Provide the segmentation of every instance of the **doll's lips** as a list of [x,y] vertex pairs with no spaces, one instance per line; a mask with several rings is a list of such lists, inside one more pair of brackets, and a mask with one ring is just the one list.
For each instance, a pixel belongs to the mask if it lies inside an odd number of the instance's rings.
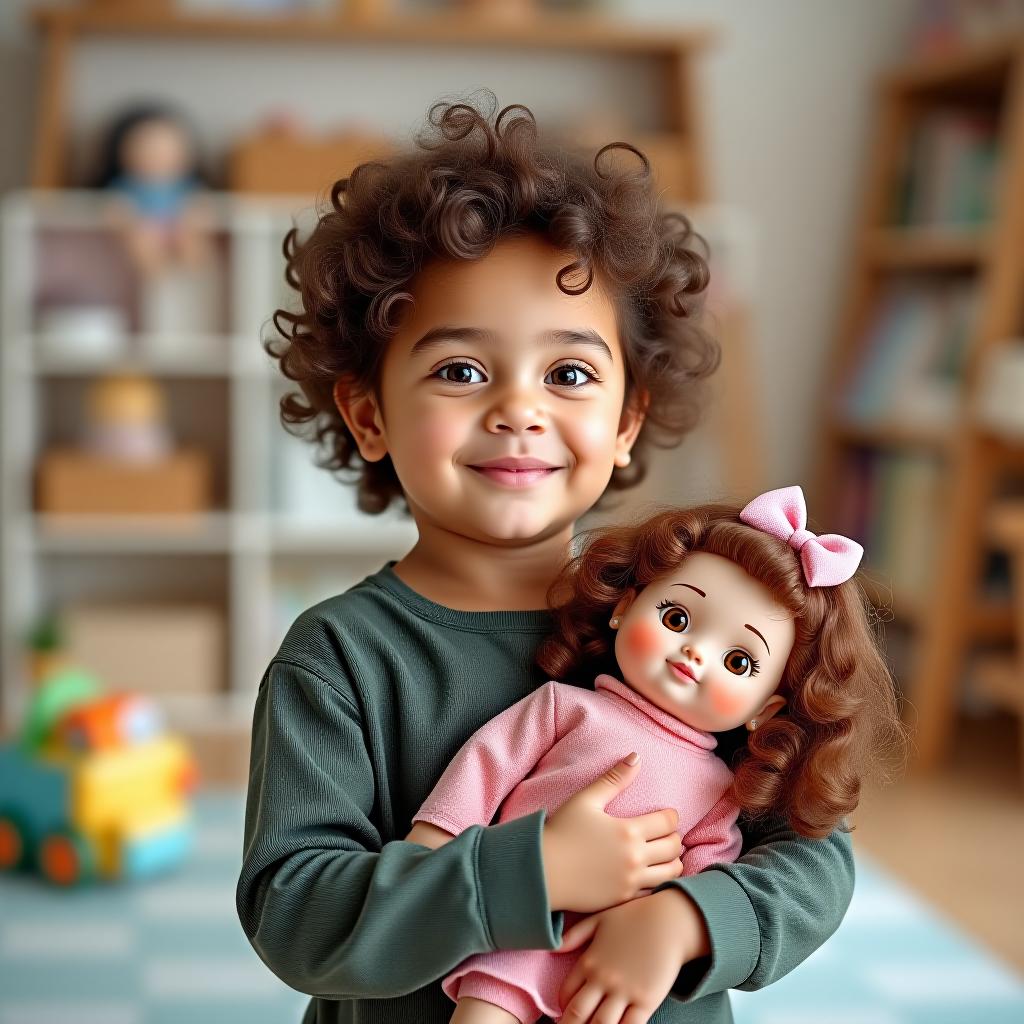
[[472,465],[468,467],[493,482],[507,487],[516,488],[528,487],[545,479],[562,468],[533,458],[510,458],[506,457],[487,461],[483,463]]
[[695,683],[699,681],[689,666],[684,663],[679,663],[668,660],[668,664],[675,674],[686,681]]

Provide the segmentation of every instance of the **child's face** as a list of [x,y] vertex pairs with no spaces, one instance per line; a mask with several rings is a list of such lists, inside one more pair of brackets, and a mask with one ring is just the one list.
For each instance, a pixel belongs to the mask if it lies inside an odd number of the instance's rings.
[[756,718],[763,722],[783,706],[784,698],[775,695],[794,642],[795,626],[791,614],[776,602],[768,590],[730,559],[699,551],[689,556],[677,570],[644,588],[626,608],[627,597],[614,612],[620,619],[614,652],[625,682],[659,707],[693,727],[712,732],[725,731]]
[[[601,497],[616,462],[627,454],[640,427],[641,417],[623,413],[625,374],[615,310],[609,297],[595,284],[581,296],[566,295],[555,285],[556,272],[572,260],[535,236],[503,239],[487,257],[474,261],[436,262],[426,266],[412,284],[413,301],[383,359],[380,409],[375,411],[377,457],[389,452],[422,536],[428,524],[489,544],[513,545],[547,538],[565,531]],[[511,469],[486,466],[500,459],[536,460]]]

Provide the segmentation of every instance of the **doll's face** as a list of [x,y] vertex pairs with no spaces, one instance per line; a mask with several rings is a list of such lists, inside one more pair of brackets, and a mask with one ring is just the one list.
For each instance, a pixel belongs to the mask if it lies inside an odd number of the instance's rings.
[[[519,545],[564,533],[604,492],[616,460],[630,451],[642,418],[624,413],[625,371],[613,301],[595,283],[582,296],[565,295],[555,284],[556,273],[573,259],[534,235],[503,239],[488,256],[475,261],[435,262],[424,267],[411,288],[414,300],[383,357],[380,407],[374,420],[380,436],[359,442],[363,455],[389,453],[421,533],[427,523],[488,544]],[[523,460],[516,471],[486,465],[500,459]]]
[[762,722],[784,706],[785,700],[776,694],[794,641],[795,627],[791,614],[776,602],[766,587],[730,559],[703,552],[692,553],[677,570],[647,586],[631,601],[627,596],[614,611],[619,620],[614,652],[625,682],[659,707],[685,723],[704,731],[721,732],[756,719]]
[[123,144],[122,161],[126,172],[135,177],[149,180],[172,181],[182,177],[188,172],[190,156],[190,144],[181,128],[171,120],[154,118],[138,125],[128,134]]

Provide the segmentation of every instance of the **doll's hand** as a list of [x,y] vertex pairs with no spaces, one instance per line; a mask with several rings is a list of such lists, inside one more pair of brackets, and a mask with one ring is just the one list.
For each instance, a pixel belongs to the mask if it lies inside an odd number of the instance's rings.
[[542,836],[542,859],[550,909],[588,913],[601,910],[632,899],[642,890],[651,889],[682,874],[677,812],[670,808],[630,818],[620,818],[607,814],[604,808],[635,779],[638,767],[621,760],[596,780],[565,803],[545,821]]
[[688,896],[672,888],[603,911],[576,923],[564,936],[559,952],[577,949],[589,943],[562,985],[559,1001],[564,1010],[561,1024],[645,1024],[668,995],[684,963],[711,952],[704,916]]
[[417,821],[404,840],[423,845],[433,849],[444,845],[452,839],[453,835],[440,827],[428,822]]

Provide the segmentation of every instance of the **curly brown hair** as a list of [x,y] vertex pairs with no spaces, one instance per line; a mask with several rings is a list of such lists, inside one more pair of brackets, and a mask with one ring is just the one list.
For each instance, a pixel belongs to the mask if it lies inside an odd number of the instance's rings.
[[556,632],[539,647],[536,661],[550,678],[586,682],[603,672],[619,675],[608,617],[626,592],[636,592],[676,569],[691,552],[702,551],[727,557],[764,585],[795,618],[795,639],[778,691],[788,699],[785,708],[750,735],[734,766],[733,797],[747,814],[779,813],[802,835],[817,838],[828,835],[857,805],[863,779],[902,759],[905,743],[894,680],[881,654],[868,617],[868,606],[856,578],[834,587],[807,587],[797,553],[785,542],[740,521],[738,506],[708,504],[690,508],[663,510],[630,525],[598,528],[585,532],[583,549],[568,561],[547,595],[555,614]]
[[299,294],[298,312],[278,308],[272,320],[280,336],[264,340],[264,347],[301,391],[285,394],[280,403],[281,420],[292,433],[306,433],[320,448],[319,465],[333,471],[355,470],[360,510],[379,514],[404,495],[390,458],[365,463],[332,397],[336,380],[346,379],[355,393],[380,395],[380,374],[386,343],[395,333],[413,281],[427,261],[437,259],[476,260],[487,255],[503,236],[532,232],[576,258],[557,273],[556,284],[567,295],[583,294],[597,278],[615,304],[624,352],[627,402],[647,409],[629,467],[615,468],[608,489],[623,489],[637,484],[646,474],[648,441],[665,448],[675,446],[699,418],[699,385],[719,364],[719,347],[696,323],[709,276],[706,247],[682,214],[660,212],[647,156],[626,142],[609,143],[588,161],[564,148],[540,143],[535,118],[529,108],[515,103],[496,113],[495,96],[485,89],[480,109],[466,102],[433,104],[415,148],[384,160],[362,163],[330,189],[330,209],[319,209],[317,223],[304,242],[294,226],[285,237],[286,280]]

